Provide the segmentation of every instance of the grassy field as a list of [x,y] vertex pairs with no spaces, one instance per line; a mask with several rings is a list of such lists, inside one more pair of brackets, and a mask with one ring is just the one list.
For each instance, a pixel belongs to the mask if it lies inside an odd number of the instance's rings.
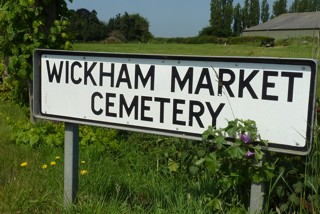
[[[107,149],[85,143],[81,145],[80,158],[80,169],[81,171],[77,204],[69,210],[63,210],[63,146],[46,146],[42,145],[35,147],[27,145],[16,144],[10,140],[13,133],[12,125],[22,121],[27,123],[27,110],[13,103],[0,102],[0,213],[184,213],[211,213],[214,206],[223,213],[224,209],[217,204],[211,203],[211,207],[206,206],[210,200],[214,202],[215,197],[211,191],[220,192],[213,179],[205,176],[199,177],[185,173],[169,171],[167,167],[174,167],[173,157],[180,158],[184,156],[182,151],[195,152],[192,142],[185,140],[160,137],[155,135],[139,134],[117,133],[121,138],[115,140],[114,146]],[[278,46],[271,48],[260,47],[259,45],[227,45],[205,44],[194,45],[176,44],[119,44],[81,43],[74,44],[74,50],[132,53],[191,55],[267,57],[300,58],[316,58],[317,50],[311,42],[298,41],[288,46]],[[282,182],[289,187],[289,180],[293,177],[300,178],[299,182],[311,183],[319,178],[319,169],[314,169],[318,164],[319,152],[314,152],[312,157],[308,157],[308,170],[312,171],[314,177],[303,178],[305,171],[298,171],[296,162],[301,163],[304,159],[296,158],[291,162],[282,156],[288,172],[280,171],[276,180],[269,184],[275,189],[273,194],[280,193],[289,203],[283,203],[281,208],[282,198],[278,198],[277,204],[270,204],[270,213],[276,213],[275,207],[285,209],[284,205],[299,207],[299,196],[306,193],[298,185],[288,188],[293,191],[286,195],[277,184]],[[230,211],[225,213],[246,213],[247,208],[240,204],[235,196],[228,206],[236,208],[234,212]],[[310,197],[318,198],[318,185],[315,185],[311,195],[308,191]],[[299,213],[307,213],[302,205]],[[91,141],[98,142],[93,140],[96,136],[91,136]],[[90,128],[83,127],[82,126],[82,131]],[[297,199],[293,197],[297,194]]]
[[[24,112],[16,105],[11,103],[0,103],[0,125],[1,129],[0,136],[0,213],[130,213],[207,213],[199,188],[202,184],[200,183],[196,185],[189,182],[187,175],[173,175],[161,173],[162,168],[157,167],[158,159],[155,151],[151,154],[141,150],[145,146],[149,146],[157,141],[158,136],[140,135],[118,144],[122,147],[118,152],[106,151],[100,152],[95,148],[81,147],[80,156],[80,179],[77,205],[69,210],[64,210],[63,205],[63,148],[43,146],[32,148],[27,145],[17,145],[9,142],[10,124],[14,121],[25,120]],[[203,186],[208,186],[209,182],[203,179]]]
[[316,50],[311,42],[307,43],[295,42],[294,44],[287,46],[265,47],[261,47],[257,44],[247,45],[229,45],[207,44],[196,44],[192,45],[188,44],[147,44],[143,43],[139,44],[126,43],[122,44],[112,44],[90,43],[78,43],[74,44],[74,50],[86,51],[109,52],[135,53],[154,54],[164,54],[187,55],[195,55],[218,56],[235,56],[258,57],[271,57],[294,58],[316,58]]

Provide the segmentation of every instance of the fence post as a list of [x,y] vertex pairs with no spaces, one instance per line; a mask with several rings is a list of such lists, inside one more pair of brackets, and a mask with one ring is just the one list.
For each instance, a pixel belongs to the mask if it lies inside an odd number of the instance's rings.
[[67,208],[73,204],[75,202],[78,189],[79,169],[79,125],[77,124],[69,123],[65,123],[65,134],[64,157],[64,207]]

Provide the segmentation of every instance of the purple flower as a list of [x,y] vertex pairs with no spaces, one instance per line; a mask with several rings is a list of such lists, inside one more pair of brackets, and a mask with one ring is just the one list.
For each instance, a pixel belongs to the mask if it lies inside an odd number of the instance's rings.
[[245,155],[246,157],[250,157],[254,156],[254,152],[248,151],[247,152]]
[[240,140],[247,144],[249,143],[251,139],[248,135],[244,134],[241,134],[240,136]]

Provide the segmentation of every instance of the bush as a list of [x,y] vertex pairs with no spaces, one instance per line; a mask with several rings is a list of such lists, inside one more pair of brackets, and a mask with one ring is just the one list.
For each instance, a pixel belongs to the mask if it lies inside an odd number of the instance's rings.
[[154,43],[167,43],[188,44],[204,44],[208,43],[219,44],[255,44],[263,46],[273,47],[275,44],[275,39],[270,37],[257,36],[251,37],[221,37],[205,35],[201,35],[203,36],[192,37],[182,38],[184,37],[168,38],[155,38],[151,41]]
[[274,47],[275,43],[275,39],[270,37],[258,36],[246,36],[242,37],[230,37],[229,40],[230,44],[249,44],[247,43],[260,44],[262,46],[267,46]]

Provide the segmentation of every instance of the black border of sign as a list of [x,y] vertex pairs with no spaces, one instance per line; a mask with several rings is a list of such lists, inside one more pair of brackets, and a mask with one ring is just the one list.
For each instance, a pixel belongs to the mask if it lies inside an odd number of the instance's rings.
[[117,53],[96,52],[76,51],[48,50],[49,49],[38,49],[34,51],[33,70],[34,70],[33,79],[34,82],[33,87],[34,96],[33,109],[34,117],[41,119],[55,120],[57,121],[92,125],[112,128],[156,134],[199,140],[201,139],[201,134],[195,134],[176,131],[171,131],[154,128],[133,126],[122,124],[117,124],[83,119],[59,116],[55,115],[45,114],[41,112],[41,56],[47,54],[54,55],[92,57],[110,57],[127,58],[150,59],[171,60],[208,61],[219,62],[248,63],[255,64],[259,63],[272,64],[282,64],[308,66],[311,68],[310,90],[308,108],[308,118],[307,124],[308,124],[306,136],[307,136],[305,147],[298,147],[283,145],[269,143],[269,144],[266,150],[291,154],[302,155],[307,155],[310,151],[313,139],[313,128],[315,117],[315,109],[316,101],[315,101],[317,77],[317,61],[310,59],[301,59],[279,58],[267,57],[269,58],[247,57],[222,57],[204,56],[182,55],[173,55],[139,54]]

